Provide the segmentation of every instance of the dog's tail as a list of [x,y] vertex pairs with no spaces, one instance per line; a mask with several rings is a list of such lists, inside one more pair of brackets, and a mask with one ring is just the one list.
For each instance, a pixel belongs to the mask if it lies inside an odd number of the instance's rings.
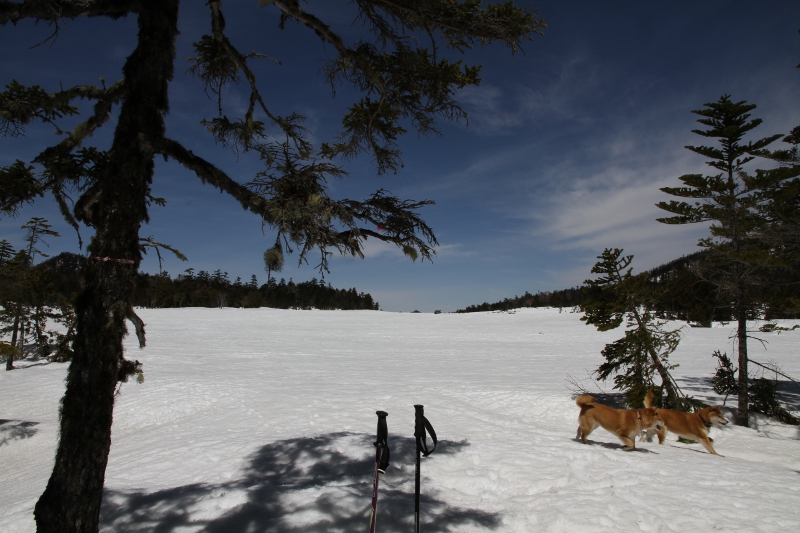
[[588,395],[579,395],[576,399],[576,404],[581,407],[585,405],[588,405],[594,403],[594,399],[592,396]]
[[647,394],[644,399],[644,404],[645,408],[651,408],[654,397],[654,394],[652,390],[649,390]]

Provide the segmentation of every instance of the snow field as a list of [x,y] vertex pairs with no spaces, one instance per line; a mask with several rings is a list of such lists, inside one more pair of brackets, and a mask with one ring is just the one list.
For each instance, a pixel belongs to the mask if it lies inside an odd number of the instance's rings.
[[[800,431],[758,418],[756,430],[732,426],[712,431],[715,447],[725,458],[709,455],[700,445],[679,444],[671,434],[665,444],[637,443],[637,452],[624,452],[617,438],[598,427],[588,447],[575,440],[578,413],[566,377],[583,378],[600,364],[602,346],[622,335],[619,331],[601,333],[579,321],[579,314],[553,309],[525,309],[510,313],[421,314],[192,308],[137,311],[147,324],[148,346],[141,351],[130,337],[126,343],[129,358],[144,362],[145,384],[124,383],[117,399],[102,518],[104,531],[356,531],[368,529],[377,409],[387,410],[392,464],[380,481],[378,531],[408,531],[413,521],[414,456],[413,447],[414,404],[422,404],[441,441],[434,454],[422,461],[422,522],[424,531],[580,532],[611,531],[782,531],[800,525]],[[3,531],[33,532],[36,528],[30,513],[49,476],[58,434],[57,412],[67,366],[49,363],[0,374],[0,521]],[[717,401],[708,382],[715,369],[714,349],[731,352],[731,324],[707,329],[686,329],[679,350],[671,357],[680,385],[702,399]],[[776,361],[789,376],[800,376],[799,331],[758,334],[769,343],[766,352],[754,341],[750,356],[760,362]]]

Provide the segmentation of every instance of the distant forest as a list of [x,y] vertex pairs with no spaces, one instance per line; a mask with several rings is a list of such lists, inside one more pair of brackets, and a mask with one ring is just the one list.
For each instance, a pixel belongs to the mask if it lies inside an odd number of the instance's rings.
[[[688,321],[697,325],[709,326],[712,321],[732,321],[734,316],[730,299],[719,293],[713,285],[699,277],[691,265],[703,259],[706,252],[702,251],[691,255],[682,257],[646,272],[650,305],[664,318]],[[457,314],[486,311],[504,311],[527,307],[575,307],[588,301],[592,295],[586,285],[567,289],[524,294],[493,303],[484,303],[457,310]],[[800,317],[800,273],[796,269],[781,280],[780,289],[764,287],[757,289],[756,300],[761,308],[763,319],[792,318]]]
[[[367,293],[359,292],[355,289],[335,289],[321,280],[314,279],[310,281],[298,283],[270,277],[268,282],[259,286],[255,274],[246,282],[237,278],[231,282],[227,272],[216,271],[212,273],[201,270],[196,273],[190,268],[185,273],[172,278],[167,271],[155,275],[140,273],[137,278],[133,306],[151,308],[205,307],[241,307],[250,308],[267,307],[285,309],[363,310],[379,310],[379,304]],[[40,267],[52,271],[54,284],[58,292],[68,297],[79,292],[77,271],[85,257],[70,253],[63,253],[42,263]]]

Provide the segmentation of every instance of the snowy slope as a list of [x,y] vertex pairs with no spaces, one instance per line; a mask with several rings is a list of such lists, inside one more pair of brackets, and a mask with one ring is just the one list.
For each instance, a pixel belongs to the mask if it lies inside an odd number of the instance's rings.
[[[367,531],[377,409],[387,410],[392,463],[381,483],[378,531],[409,531],[413,522],[413,405],[420,402],[442,441],[434,454],[423,461],[422,531],[550,531],[554,532],[633,531],[788,531],[800,526],[800,433],[797,428],[759,422],[759,430],[734,427],[711,431],[721,458],[710,455],[699,445],[642,443],[636,452],[623,451],[617,438],[599,428],[591,436],[591,447],[574,441],[578,412],[566,379],[570,375],[581,378],[599,365],[602,346],[620,336],[619,332],[600,333],[579,321],[579,315],[554,309],[525,309],[514,313],[428,314],[223,309],[139,310],[148,327],[148,347],[140,351],[129,338],[128,357],[144,362],[145,384],[125,383],[117,400],[102,519],[104,531],[312,531]],[[57,410],[67,366],[49,363],[0,374],[0,529],[9,532],[33,532],[32,509],[50,474],[57,435]],[[731,352],[733,324],[707,329],[688,329],[673,359],[680,384],[701,398],[714,399],[707,380],[714,371],[713,349]],[[800,376],[800,330],[760,335],[768,343],[766,352],[755,342],[751,349],[754,360],[778,362],[788,375]]]

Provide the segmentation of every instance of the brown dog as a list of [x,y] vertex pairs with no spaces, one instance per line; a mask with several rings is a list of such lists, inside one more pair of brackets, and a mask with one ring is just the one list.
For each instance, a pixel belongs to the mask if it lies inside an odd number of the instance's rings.
[[[654,434],[658,435],[659,444],[663,444],[668,431],[686,439],[700,442],[710,454],[719,455],[713,447],[708,436],[710,428],[722,425],[727,425],[729,422],[720,411],[720,406],[715,406],[702,409],[695,413],[689,413],[665,409],[657,409],[663,423],[662,429],[648,430],[646,435],[641,438],[651,438]],[[644,403],[646,407],[650,407],[654,396],[652,391],[649,391],[645,398]]]
[[599,426],[616,435],[623,443],[628,450],[635,450],[634,440],[637,433],[662,426],[659,415],[660,411],[651,407],[640,409],[621,410],[594,403],[594,397],[587,395],[581,395],[576,398],[576,403],[581,409],[579,417],[579,426],[576,438],[581,440],[584,444],[588,444],[587,439],[591,432]]

